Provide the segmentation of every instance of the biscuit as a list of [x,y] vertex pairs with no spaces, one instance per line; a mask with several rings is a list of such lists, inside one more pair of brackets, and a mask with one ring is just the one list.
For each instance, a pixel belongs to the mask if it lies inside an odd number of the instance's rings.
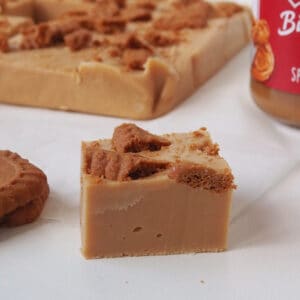
[[38,218],[41,213],[49,194],[49,188],[46,175],[38,168],[30,163],[28,160],[21,158],[18,154],[5,150],[7,151],[0,150],[0,226],[17,226],[33,222]]

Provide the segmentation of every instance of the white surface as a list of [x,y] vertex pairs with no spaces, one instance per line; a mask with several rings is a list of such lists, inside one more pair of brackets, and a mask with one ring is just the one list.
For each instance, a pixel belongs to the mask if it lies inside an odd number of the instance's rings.
[[65,299],[267,299],[300,299],[300,193],[299,189],[300,175],[300,131],[278,124],[264,114],[253,104],[248,88],[249,48],[245,50],[186,102],[167,115],[156,120],[137,123],[155,133],[162,133],[193,130],[206,125],[213,137],[221,146],[222,154],[232,166],[239,189],[235,192],[230,228],[229,251],[224,253],[94,260],[86,261],[80,253],[79,210],[79,188],[80,141],[111,136],[114,127],[124,121],[119,119],[0,105],[0,148],[13,150],[30,159],[47,173],[51,189],[51,194],[41,219],[34,224],[14,229],[0,229],[0,300]]

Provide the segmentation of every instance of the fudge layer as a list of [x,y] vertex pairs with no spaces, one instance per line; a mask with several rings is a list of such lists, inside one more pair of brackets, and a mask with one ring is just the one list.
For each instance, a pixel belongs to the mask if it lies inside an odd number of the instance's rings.
[[219,156],[217,144],[213,144],[208,133],[204,128],[190,133],[180,134],[169,134],[161,136],[154,136],[132,124],[123,124],[115,130],[113,140],[100,140],[92,142],[83,142],[82,147],[81,193],[81,217],[82,253],[87,258],[94,258],[128,256],[167,254],[197,252],[213,252],[222,251],[227,248],[227,234],[232,192],[234,188],[233,177],[230,168],[224,159]]
[[[235,54],[248,43],[251,15],[247,9],[233,4],[217,4],[206,6],[202,0],[193,0],[199,7],[194,16],[192,11],[191,22],[187,19],[172,25],[170,18],[174,12],[176,17],[186,9],[186,15],[191,14],[191,4],[185,4],[180,8],[174,8],[174,1],[156,1],[153,8],[139,8],[133,14],[131,8],[120,9],[118,17],[114,16],[109,21],[110,26],[95,30],[88,29],[78,21],[78,15],[71,15],[46,24],[49,28],[55,26],[67,27],[66,22],[79,22],[83,28],[75,29],[58,39],[65,42],[37,45],[43,37],[38,35],[40,27],[35,28],[36,36],[21,34],[11,37],[8,43],[8,53],[0,54],[0,78],[1,102],[16,104],[101,114],[138,119],[150,119],[164,114],[189,96]],[[122,43],[125,35],[132,35],[134,41]],[[54,1],[40,1],[40,5],[51,5]],[[37,38],[28,48],[28,39]],[[48,18],[45,12],[39,14],[43,20]],[[102,15],[103,23],[108,21]],[[45,31],[51,35],[51,29]],[[130,4],[129,7],[139,4]]]

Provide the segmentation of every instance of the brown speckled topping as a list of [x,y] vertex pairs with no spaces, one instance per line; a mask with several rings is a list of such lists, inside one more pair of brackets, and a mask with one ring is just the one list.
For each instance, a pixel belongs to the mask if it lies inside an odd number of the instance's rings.
[[76,51],[82,49],[87,44],[91,43],[92,39],[92,35],[90,31],[85,29],[80,29],[78,30],[73,32],[65,36],[64,39],[65,44],[73,51]]
[[218,192],[224,192],[229,190],[235,188],[233,181],[234,178],[228,165],[219,155],[219,148],[217,144],[212,143],[210,137],[205,128],[189,133],[168,134],[163,136],[156,136],[140,128],[134,124],[123,124],[115,129],[112,140],[96,141],[88,144],[83,148],[84,154],[84,158],[83,171],[87,174],[106,179],[116,181],[124,181],[142,178],[150,176],[154,174],[157,176],[161,175],[182,184],[186,184],[193,188],[201,188],[207,190]]
[[128,70],[142,70],[144,69],[144,65],[149,57],[150,57],[152,53],[147,49],[125,49],[125,50],[122,56],[122,63],[126,66]]
[[152,134],[138,127],[134,124],[123,124],[115,129],[112,140],[112,144],[115,150],[122,153],[127,152],[140,152],[146,150],[155,151],[160,150],[162,146],[169,146],[171,143],[166,139]]
[[180,42],[180,39],[178,35],[172,32],[162,32],[151,29],[145,33],[145,39],[150,45],[158,47],[167,47],[173,45],[174,45]]
[[111,46],[106,50],[110,56],[115,58],[119,58],[123,66],[128,70],[144,70],[144,65],[149,57],[153,55],[153,52],[151,48],[134,33],[121,33],[111,38],[109,42]]
[[[32,25],[25,29],[20,27],[10,36],[0,36],[0,51],[5,52],[27,50],[61,46],[66,46],[72,51],[78,51],[88,48],[99,48],[99,55],[94,53],[87,60],[97,62],[101,61],[118,65],[124,70],[143,71],[147,60],[151,57],[168,57],[168,47],[179,45],[187,41],[186,29],[191,30],[201,29],[207,26],[209,19],[220,17],[225,18],[241,11],[244,7],[231,3],[211,4],[202,0],[175,0],[171,1],[139,0],[130,1],[122,0],[86,0],[94,4],[91,9],[66,12],[58,18],[41,23]],[[130,36],[129,43],[124,42],[122,35]],[[107,56],[110,52],[114,53]]]
[[146,177],[154,174],[162,170],[165,170],[168,166],[168,162],[162,162],[144,157],[137,154],[120,153],[99,149],[93,153],[91,160],[91,164],[89,170],[89,174],[111,180],[126,181],[130,180],[134,180]]

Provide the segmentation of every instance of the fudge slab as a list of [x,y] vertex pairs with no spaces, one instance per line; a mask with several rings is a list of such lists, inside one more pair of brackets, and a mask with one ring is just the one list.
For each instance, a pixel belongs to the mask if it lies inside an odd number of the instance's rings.
[[[82,147],[81,194],[81,217],[82,253],[87,258],[95,258],[185,253],[196,252],[215,252],[227,250],[227,235],[232,193],[234,186],[231,171],[225,160],[219,156],[217,145],[213,144],[206,129],[200,129],[194,132],[183,134],[170,134],[161,136],[171,144],[158,147],[144,136],[135,133],[139,130],[131,124],[124,124],[116,129],[114,133],[122,131],[124,137],[120,143],[135,145],[130,147],[117,147],[120,137],[115,134],[112,140],[100,140],[92,142],[83,142]],[[139,148],[141,144],[149,146],[147,151],[147,146]]]
[[[120,58],[107,55],[110,50],[107,46],[93,47],[84,47],[76,51],[72,51],[63,44],[55,45],[41,49],[35,49],[9,52],[0,54],[0,102],[21,105],[83,112],[87,113],[108,115],[136,119],[151,119],[166,113],[192,94],[201,85],[212,76],[231,58],[248,43],[251,23],[251,13],[245,8],[239,8],[240,10],[228,16],[209,17],[206,26],[198,28],[183,28],[179,30],[156,30],[156,34],[164,33],[163,37],[158,37],[158,42],[174,35],[178,36],[179,42],[168,45],[155,46],[146,44],[145,49],[137,49],[142,51],[151,49],[152,53],[141,67],[135,68],[127,68],[120,64]],[[135,33],[139,39],[159,19],[163,12],[171,7],[171,1],[157,1],[157,9],[152,14],[153,21],[149,22],[142,22],[128,21],[125,33]],[[35,3],[41,6],[40,10],[52,5],[53,1],[48,0]],[[114,34],[100,34],[101,38],[107,39],[114,38]],[[46,13],[38,13],[42,20],[48,18]],[[65,6],[72,2],[65,1]],[[139,44],[145,44],[142,39]],[[102,58],[97,61],[96,57]]]

